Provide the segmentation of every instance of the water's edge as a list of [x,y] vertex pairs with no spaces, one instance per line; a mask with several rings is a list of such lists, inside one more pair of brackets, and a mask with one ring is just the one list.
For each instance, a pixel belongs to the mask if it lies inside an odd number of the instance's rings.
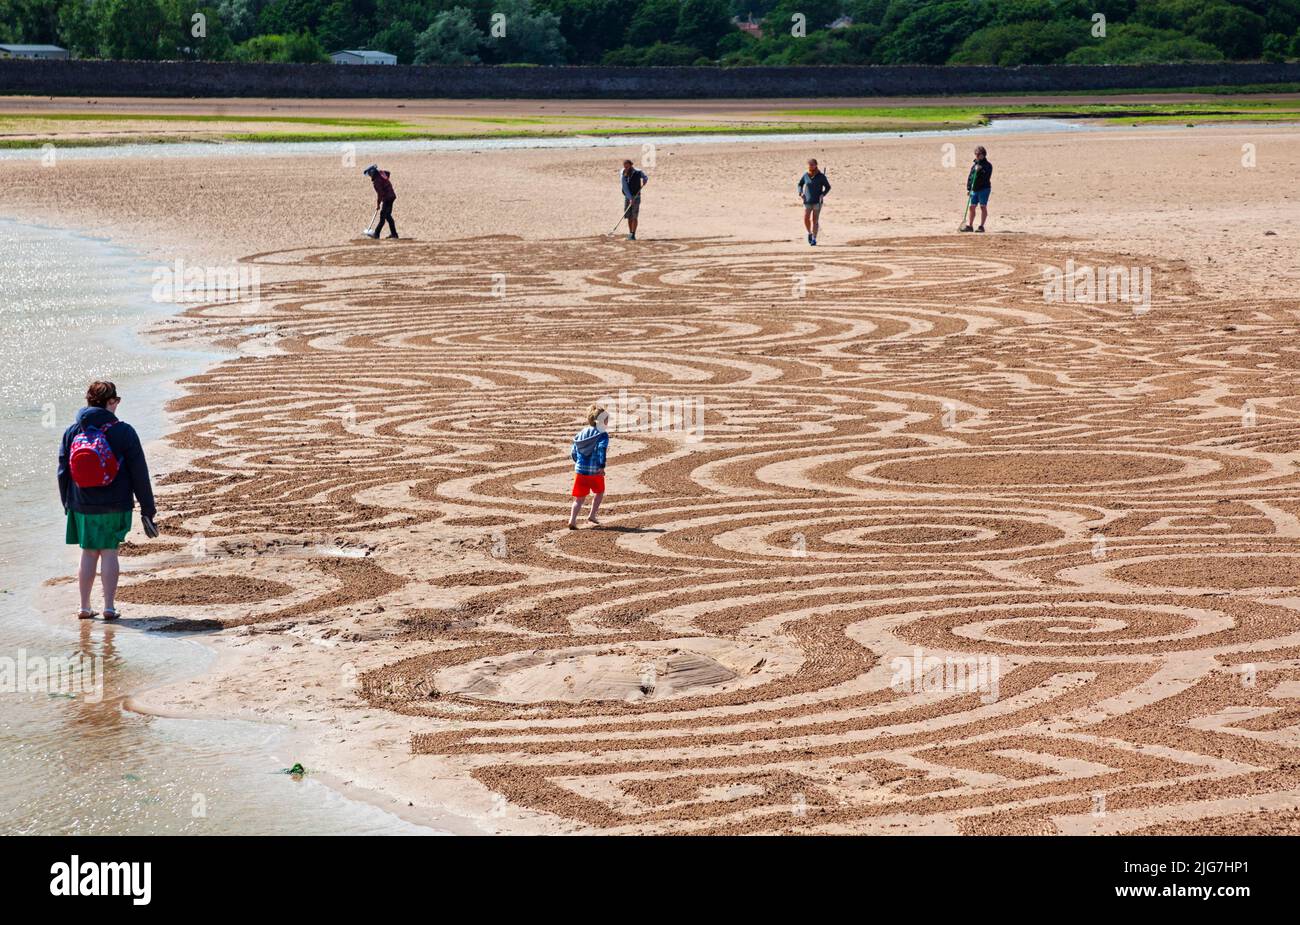
[[[222,651],[198,634],[159,634],[125,625],[106,627],[97,621],[70,628],[68,615],[56,611],[45,583],[6,593],[12,619],[6,621],[5,630],[20,647],[30,638],[42,641],[51,652],[79,631],[85,644],[88,633],[100,632],[89,648],[130,650],[119,656],[125,675],[144,671],[152,677],[136,678],[104,697],[105,712],[119,710],[180,731],[179,739],[186,745],[197,742],[199,752],[224,757],[226,741],[234,741],[228,757],[233,764],[257,753],[263,760],[255,769],[239,768],[245,775],[264,774],[277,756],[300,742],[302,731],[287,723],[198,715],[181,716],[151,709],[145,701],[149,692],[211,673]],[[205,348],[201,351],[167,342],[157,328],[160,322],[179,313],[185,306],[170,306],[156,313],[111,319],[115,322],[86,336],[132,345],[135,351],[168,356],[171,361],[156,379],[161,392],[148,400],[159,407],[156,419],[122,412],[125,420],[135,420],[150,460],[174,460],[184,455],[167,442],[179,422],[165,407],[170,400],[186,393],[179,380],[200,374],[238,354]],[[328,819],[326,828],[336,834],[346,834],[356,806],[356,832],[387,834],[448,834],[479,831],[465,821],[414,811],[381,793],[372,793],[319,772],[311,774],[302,798]],[[147,259],[120,241],[75,228],[39,225],[11,216],[0,216],[0,230],[12,235],[51,236],[105,249],[145,270]],[[69,572],[55,561],[66,553],[46,548],[47,539],[28,533],[33,574],[44,574],[46,582],[66,580]],[[122,740],[113,738],[107,747],[126,764],[139,767],[146,784],[141,800],[160,803],[147,787],[166,788],[166,781],[148,782],[146,772],[159,770],[149,756],[121,755]],[[72,765],[88,765],[92,759],[77,754],[77,747],[100,748],[94,723],[86,727],[85,743],[76,742],[77,722],[74,717],[72,738],[58,745],[59,757]],[[67,794],[42,777],[40,783],[57,789],[26,796],[31,800],[62,800],[75,805],[85,794]],[[11,712],[5,723],[5,741],[23,748],[22,719]],[[213,797],[220,797],[222,784],[233,786],[241,779],[226,768],[216,768]],[[44,835],[70,832],[61,818],[53,817]],[[68,709],[61,703],[36,703],[36,711]],[[275,787],[266,787],[264,796],[273,811],[276,807]],[[322,800],[310,799],[317,786],[330,795]],[[186,799],[185,792],[166,792],[176,802]],[[117,812],[121,797],[104,796]],[[133,658],[144,647],[153,657]],[[47,731],[37,726],[30,726],[32,736]],[[18,774],[9,786],[24,786]],[[26,610],[36,625],[19,616]],[[142,303],[150,297],[147,288],[139,298]],[[38,753],[45,743],[37,741],[33,747]],[[108,273],[121,267],[95,268]],[[142,407],[138,394],[132,407]],[[6,818],[6,831],[16,831]],[[64,411],[55,432],[62,430]],[[22,491],[21,483],[6,487]],[[130,559],[122,570],[129,575]],[[249,735],[253,726],[263,732]]]
[[[331,141],[201,142],[173,141],[66,147],[55,146],[59,159],[210,157],[262,157],[337,154],[342,144],[372,153],[483,151],[517,149],[570,149],[656,145],[831,143],[900,137],[919,138],[962,136],[990,136],[1031,133],[1064,133],[1151,130],[1168,130],[1182,126],[1163,124],[1147,124],[1140,126],[1103,124],[1086,119],[1030,118],[996,118],[983,125],[963,127],[884,129],[858,131],[730,133],[724,129],[716,133],[673,134],[669,132],[616,135],[517,136],[509,137],[352,141],[344,132]],[[0,149],[0,160],[41,158],[45,153],[42,147]],[[1260,125],[1291,125],[1296,123],[1267,122]]]

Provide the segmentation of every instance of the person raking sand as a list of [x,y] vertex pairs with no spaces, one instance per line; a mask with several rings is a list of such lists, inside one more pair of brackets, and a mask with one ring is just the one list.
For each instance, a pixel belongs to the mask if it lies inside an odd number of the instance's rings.
[[810,246],[816,246],[819,232],[819,218],[824,198],[831,188],[828,178],[820,169],[817,159],[809,159],[807,172],[799,179],[797,189],[804,207],[804,222],[807,233],[807,239]]
[[591,404],[586,415],[587,426],[572,438],[571,458],[575,464],[575,474],[572,492],[573,499],[568,525],[568,529],[577,529],[577,521],[588,493],[593,495],[591,510],[588,518],[591,523],[598,526],[597,514],[605,492],[604,473],[609,442],[608,425],[609,415],[605,408],[597,404]]
[[379,212],[379,220],[372,232],[367,230],[366,235],[377,240],[386,221],[390,231],[388,237],[394,239],[398,238],[392,211],[396,197],[395,192],[390,180],[390,172],[378,169],[377,165],[372,164],[362,172],[371,179],[377,198],[376,208]]
[[[962,232],[985,232],[985,223],[987,219],[987,207],[991,186],[992,163],[987,160],[987,150],[982,146],[977,146],[974,150],[974,160],[967,179],[968,211],[965,224],[958,230]],[[977,205],[980,210],[980,225],[973,227]]]
[[627,220],[629,232],[627,240],[636,240],[642,189],[649,181],[649,177],[642,171],[635,168],[632,160],[625,160],[620,175],[620,182],[625,205],[624,216]]

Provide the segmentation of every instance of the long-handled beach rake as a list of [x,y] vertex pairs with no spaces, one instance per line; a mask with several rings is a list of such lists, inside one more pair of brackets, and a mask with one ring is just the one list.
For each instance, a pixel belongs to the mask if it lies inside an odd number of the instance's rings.
[[369,238],[378,238],[378,228],[375,227],[380,215],[380,209],[376,208],[375,212],[363,233],[363,235]]
[[959,224],[958,231],[961,232],[965,230],[967,226],[967,219],[972,205],[973,193],[968,191],[967,195],[964,200],[961,218]]
[[622,215],[612,230],[607,236],[615,234],[636,201],[635,199],[631,199],[628,203]]

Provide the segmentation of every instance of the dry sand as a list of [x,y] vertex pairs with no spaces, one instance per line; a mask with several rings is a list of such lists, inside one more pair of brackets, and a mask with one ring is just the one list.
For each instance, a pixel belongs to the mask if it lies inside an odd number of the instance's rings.
[[[213,673],[136,698],[141,709],[286,721],[302,732],[302,762],[410,810],[467,816],[471,830],[650,832],[1295,832],[1300,798],[1300,477],[1294,178],[1300,174],[1300,132],[1279,126],[989,137],[995,169],[990,235],[954,235],[969,139],[956,137],[957,166],[943,166],[942,138],[892,138],[795,148],[761,141],[657,148],[637,243],[603,236],[618,214],[616,162],[641,148],[390,156],[402,242],[357,240],[372,203],[358,168],[331,157],[15,163],[0,213],[114,235],[167,262],[247,257],[264,274],[260,305],[195,308],[161,336],[212,339],[241,354],[188,381],[159,470],[162,540],[133,547],[122,595],[133,615],[220,622]],[[704,433],[615,433],[603,529],[564,530],[570,438],[588,401],[620,393],[701,403]],[[1041,269],[1068,261],[1151,268],[1152,307],[1045,302]],[[997,663],[998,692],[900,690],[891,662],[917,653]],[[793,184],[807,155],[821,157],[834,184],[817,250],[804,244]],[[56,584],[50,605],[65,608],[75,590]],[[1242,166],[1242,145],[1255,145],[1257,167]]]

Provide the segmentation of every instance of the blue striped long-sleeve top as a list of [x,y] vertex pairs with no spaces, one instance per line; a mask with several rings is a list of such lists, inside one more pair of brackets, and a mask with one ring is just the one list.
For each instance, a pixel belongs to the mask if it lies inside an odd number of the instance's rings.
[[576,474],[593,475],[605,469],[609,434],[593,426],[587,426],[573,438],[571,457],[575,463]]

